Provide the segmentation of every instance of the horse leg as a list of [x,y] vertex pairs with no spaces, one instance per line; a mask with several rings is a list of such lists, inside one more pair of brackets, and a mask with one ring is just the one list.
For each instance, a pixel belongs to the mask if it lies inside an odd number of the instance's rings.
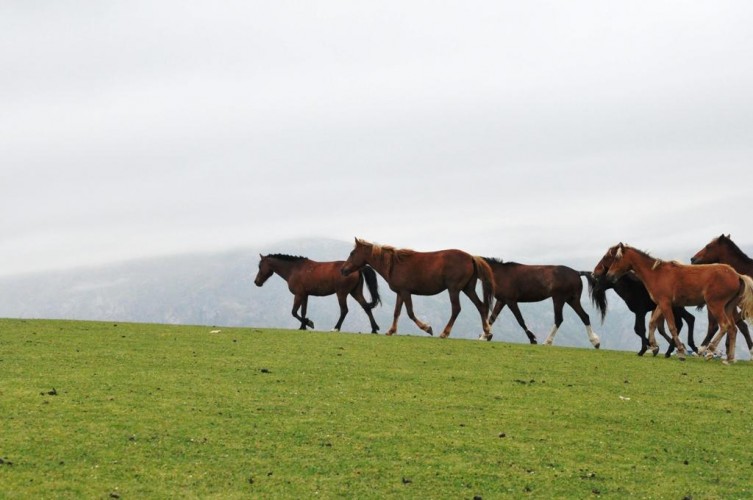
[[712,311],[707,311],[708,315],[708,322],[707,333],[698,351],[697,351],[699,355],[703,355],[706,351],[714,335],[717,331],[719,326],[718,322],[711,312]]
[[599,349],[600,345],[600,340],[598,336],[594,333],[590,323],[590,319],[587,313],[583,309],[579,299],[579,297],[572,297],[567,303],[576,313],[584,324],[586,328],[586,332],[589,338],[589,340],[596,349]]
[[736,307],[734,314],[734,320],[736,325],[738,329],[745,339],[748,348],[751,356],[753,359],[753,342],[750,335],[749,329],[747,324],[741,317],[739,310]]
[[516,302],[512,302],[508,305],[518,323],[525,332],[531,344],[537,344],[537,340],[534,334],[528,328]]
[[[313,328],[313,323],[306,319],[305,316],[307,297],[306,295],[300,295],[296,294],[294,297],[293,309],[292,310],[292,315],[301,322],[300,330],[306,330],[307,324],[311,323],[311,327]],[[303,305],[302,315],[298,315],[298,311]]]
[[363,295],[362,289],[360,287],[356,287],[353,291],[350,292],[351,296],[359,303],[366,313],[369,319],[371,328],[371,333],[378,334],[379,327],[374,318],[368,303]]
[[662,313],[665,317],[668,326],[674,343],[678,351],[677,358],[682,361],[684,361],[686,357],[686,348],[679,338],[679,334],[674,315],[672,311],[672,307],[670,302],[665,301],[660,305]]
[[409,317],[420,329],[424,331],[430,335],[433,335],[433,331],[430,325],[424,323],[418,319],[415,315],[413,310],[412,299],[411,295],[409,293],[405,293],[403,299],[405,303],[407,313]]
[[751,341],[751,337],[748,325],[744,320],[740,319],[736,324],[739,330],[742,334],[746,341],[749,351],[752,359],[753,357],[753,341]]
[[314,327],[315,329],[314,324],[311,320],[306,317],[308,300],[309,296],[308,295],[304,295],[302,300],[301,307],[301,315],[303,320],[305,321],[305,325],[313,329]]
[[483,302],[476,293],[475,288],[475,282],[473,287],[470,285],[463,290],[464,292],[476,307],[481,317],[483,334],[479,336],[479,340],[485,340],[490,341],[493,335],[490,330],[490,323],[487,319],[488,314],[488,310]]
[[553,298],[554,314],[554,320],[555,322],[553,327],[546,339],[544,345],[552,345],[555,336],[563,320],[563,314],[564,301],[560,298]]
[[640,337],[641,341],[641,348],[637,354],[639,356],[643,356],[648,348],[648,340],[646,336],[645,313],[641,314],[635,312],[635,317],[634,330],[636,334]]
[[396,294],[396,299],[394,312],[393,323],[389,330],[386,333],[386,335],[390,336],[396,333],[398,321],[402,308],[404,300],[400,294]]
[[665,353],[665,358],[670,357],[675,348],[674,344],[670,336],[666,332],[664,325],[664,321],[658,321],[656,326],[657,330],[668,343],[668,347]]
[[493,309],[492,313],[489,318],[489,323],[491,326],[495,322],[505,305],[505,301],[497,300]]
[[451,316],[448,322],[443,331],[440,335],[440,338],[445,338],[449,336],[452,328],[456,319],[460,312],[461,308],[458,291],[452,291],[448,290],[450,298],[451,306]]
[[694,330],[695,316],[684,308],[679,308],[680,315],[683,321],[687,324],[688,328],[688,344],[691,349],[696,353],[699,351],[694,341]]
[[[657,326],[663,319],[663,315],[660,308],[656,307],[653,312],[649,320],[648,329],[648,340],[650,349],[652,350],[653,356],[657,355],[659,351],[659,347],[656,341],[655,337],[655,333]],[[661,333],[666,336],[663,332],[663,326]]]
[[340,309],[340,316],[333,330],[339,332],[342,324],[348,312],[347,299],[347,293],[337,292],[337,297]]

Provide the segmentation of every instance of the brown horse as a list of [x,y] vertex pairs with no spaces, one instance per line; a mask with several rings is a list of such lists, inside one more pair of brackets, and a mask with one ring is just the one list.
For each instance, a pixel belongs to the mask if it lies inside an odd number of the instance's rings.
[[[493,296],[494,282],[491,268],[483,259],[455,249],[430,252],[422,252],[379,245],[356,238],[354,248],[341,270],[344,276],[368,265],[375,269],[386,281],[390,287],[397,294],[393,323],[386,335],[393,335],[397,330],[398,319],[404,302],[410,319],[422,330],[432,336],[433,332],[431,326],[420,321],[414,314],[411,295],[435,295],[445,290],[449,292],[452,309],[452,314],[440,337],[445,338],[449,336],[454,323],[461,309],[459,295],[461,291],[466,294],[478,310],[482,320],[483,334],[478,338],[490,340],[492,336],[487,319],[490,304]],[[476,294],[477,280],[481,280],[483,287],[483,302]]]
[[656,259],[641,251],[621,243],[609,249],[593,272],[598,273],[601,266],[608,267],[607,278],[613,281],[631,270],[643,282],[651,297],[658,306],[650,322],[649,341],[652,347],[656,345],[654,334],[658,312],[666,319],[668,325],[678,352],[678,359],[685,360],[686,348],[680,341],[672,308],[674,306],[697,306],[705,303],[721,326],[720,331],[709,345],[709,354],[713,354],[724,332],[729,336],[728,362],[734,361],[734,349],[737,329],[732,315],[739,304],[743,309],[743,318],[753,317],[753,279],[741,276],[729,266],[723,264],[685,265],[675,262],[667,262]]
[[[598,273],[594,272],[593,277],[596,283],[592,286],[589,280],[589,291],[592,302],[601,315],[603,321],[607,311],[607,301],[606,290],[613,289],[618,296],[623,299],[628,308],[635,315],[634,330],[641,340],[641,348],[637,354],[642,357],[649,347],[649,343],[646,333],[646,315],[656,310],[656,304],[651,298],[643,283],[631,273],[627,273],[613,282],[608,281],[605,276],[607,269],[602,266]],[[688,344],[694,352],[699,352],[693,339],[695,317],[683,307],[673,307],[673,313],[680,333],[685,322],[688,326]],[[671,338],[666,334],[663,321],[657,323],[658,332],[670,343],[664,357],[670,357],[675,347]],[[653,356],[657,355],[659,351],[659,345],[652,347]]]
[[[729,235],[722,234],[710,242],[703,248],[696,253],[691,259],[691,264],[703,264],[720,263],[729,265],[739,273],[745,275],[753,277],[753,260],[749,257],[731,240]],[[736,317],[737,321],[736,324],[746,341],[751,356],[753,359],[753,344],[747,324],[743,320]],[[702,343],[702,349],[706,347],[719,326],[711,314],[709,314],[708,328],[706,337]]]
[[[340,308],[340,317],[333,329],[338,332],[348,311],[346,295],[350,294],[363,308],[368,316],[373,333],[377,333],[379,328],[370,310],[381,302],[379,295],[376,275],[373,269],[365,267],[357,275],[343,276],[340,271],[344,261],[326,262],[317,262],[307,258],[280,254],[260,256],[259,270],[254,282],[260,288],[269,277],[276,273],[288,283],[288,288],[294,295],[292,315],[302,323],[299,329],[304,330],[308,327],[314,328],[313,322],[306,317],[308,296],[325,296],[336,294]],[[367,303],[363,294],[363,285],[365,281],[372,299],[371,303]],[[301,316],[297,314],[301,307]]]
[[558,265],[526,265],[513,262],[505,263],[497,259],[485,258],[486,262],[490,265],[494,273],[496,303],[489,322],[493,324],[505,306],[509,307],[518,323],[524,330],[531,344],[537,344],[536,336],[527,328],[517,303],[538,302],[549,298],[553,300],[554,314],[554,325],[545,342],[546,345],[551,345],[555,335],[563,321],[563,309],[565,302],[574,310],[584,324],[590,341],[595,348],[600,348],[600,338],[593,332],[588,314],[584,311],[580,302],[583,287],[581,275],[592,281],[591,273],[576,271],[569,267]]

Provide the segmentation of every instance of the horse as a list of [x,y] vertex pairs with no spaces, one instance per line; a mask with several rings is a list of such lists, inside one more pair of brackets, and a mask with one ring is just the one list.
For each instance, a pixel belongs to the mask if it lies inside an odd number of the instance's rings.
[[[691,264],[702,264],[721,263],[730,265],[736,271],[741,274],[753,277],[753,260],[744,253],[731,239],[729,234],[727,235],[722,234],[708,243],[705,247],[698,251],[691,259]],[[753,357],[753,344],[747,324],[743,320],[739,319],[736,324],[746,341],[751,357]],[[702,348],[707,346],[719,326],[710,313],[709,315],[708,328],[706,337],[702,343]]]
[[[376,274],[372,268],[364,267],[358,274],[343,276],[340,271],[344,261],[318,262],[305,257],[280,254],[273,254],[264,256],[260,254],[259,270],[254,283],[260,287],[275,273],[286,281],[289,289],[294,295],[292,315],[301,322],[300,330],[306,330],[306,327],[314,328],[314,323],[306,317],[308,296],[328,296],[336,293],[340,309],[340,316],[333,330],[339,331],[348,312],[347,298],[349,294],[359,303],[368,316],[373,334],[379,331],[371,310],[381,302]],[[363,293],[363,283],[366,283],[371,297],[371,302],[366,302]],[[301,307],[301,316],[297,314]]]
[[643,283],[657,307],[649,323],[649,341],[652,347],[656,345],[654,334],[659,313],[665,317],[678,353],[678,359],[685,360],[686,348],[680,341],[674,315],[672,311],[672,306],[697,306],[705,303],[720,325],[721,329],[710,343],[706,355],[709,359],[716,350],[717,345],[725,332],[729,337],[729,347],[727,355],[727,362],[734,362],[734,350],[737,331],[733,317],[735,309],[739,305],[742,309],[744,318],[753,318],[753,279],[740,275],[729,266],[724,264],[684,265],[677,262],[665,262],[620,242],[608,250],[595,269],[594,274],[600,272],[600,266],[607,267],[606,278],[613,281],[631,270]]
[[[423,252],[380,245],[356,238],[354,248],[341,269],[342,275],[347,275],[369,265],[381,275],[396,294],[396,300],[393,323],[386,335],[396,334],[398,321],[404,303],[409,317],[424,332],[433,335],[432,327],[418,319],[414,314],[411,295],[435,295],[445,290],[449,293],[452,310],[451,316],[440,337],[445,338],[449,336],[455,321],[461,309],[459,295],[461,291],[468,297],[478,310],[481,317],[483,332],[479,339],[491,340],[492,336],[487,318],[494,288],[494,278],[490,267],[481,257],[473,256],[461,250],[453,249],[430,252]],[[475,289],[478,280],[482,281],[483,300],[479,299]]]
[[523,329],[531,344],[537,344],[536,336],[529,330],[519,309],[518,303],[540,302],[551,297],[554,309],[554,325],[545,341],[545,345],[552,345],[555,335],[563,321],[563,309],[565,302],[575,311],[585,326],[590,341],[597,350],[600,346],[600,339],[593,331],[588,314],[584,311],[580,301],[582,290],[581,275],[591,279],[591,272],[579,272],[563,265],[526,265],[514,262],[506,262],[492,258],[483,258],[491,267],[494,273],[495,289],[494,294],[496,302],[489,320],[490,326],[494,323],[504,307],[508,306],[518,323]]
[[[643,356],[649,346],[648,339],[646,335],[646,315],[656,309],[656,304],[651,298],[646,288],[638,278],[631,274],[625,274],[612,283],[607,280],[605,275],[606,268],[598,274],[592,274],[596,284],[591,286],[589,281],[589,293],[593,304],[599,312],[603,321],[606,315],[607,307],[607,300],[606,291],[611,288],[626,304],[629,310],[635,315],[634,330],[641,340],[641,348],[638,352],[637,356]],[[673,307],[673,313],[678,325],[678,333],[682,330],[683,322],[688,324],[688,343],[693,351],[698,352],[693,336],[695,317],[683,307]],[[664,357],[670,357],[675,348],[672,339],[665,333],[664,322],[660,322],[657,326],[660,334],[670,343]],[[655,357],[659,351],[658,345],[651,349]]]

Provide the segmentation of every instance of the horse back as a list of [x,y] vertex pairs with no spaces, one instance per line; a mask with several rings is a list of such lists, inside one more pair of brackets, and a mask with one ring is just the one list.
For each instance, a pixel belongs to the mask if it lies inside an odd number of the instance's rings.
[[495,276],[496,290],[496,297],[501,300],[509,300],[517,302],[535,302],[544,300],[555,295],[569,296],[575,294],[579,296],[582,290],[582,284],[580,276],[574,269],[560,265],[530,265],[514,263],[496,263],[491,265]]
[[289,278],[288,283],[290,291],[294,293],[304,293],[308,295],[319,296],[324,296],[331,295],[340,291],[350,291],[357,285],[360,279],[360,272],[351,274],[344,277],[340,271],[345,261],[318,262],[309,260],[306,264],[299,267]]
[[390,287],[394,292],[405,291],[419,295],[434,295],[449,288],[456,289],[463,289],[474,276],[475,270],[473,258],[470,254],[461,250],[452,249],[429,252],[413,252],[408,255],[403,255],[392,264],[392,269],[387,280]]

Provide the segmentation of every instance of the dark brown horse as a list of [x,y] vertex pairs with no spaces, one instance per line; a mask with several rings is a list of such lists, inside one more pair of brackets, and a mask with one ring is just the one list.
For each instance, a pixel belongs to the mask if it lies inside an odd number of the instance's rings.
[[[454,323],[461,309],[459,295],[461,291],[466,294],[481,314],[483,334],[478,338],[490,340],[492,336],[487,319],[490,304],[493,296],[494,282],[491,268],[482,258],[474,256],[460,250],[446,250],[431,252],[422,252],[379,245],[356,238],[355,246],[348,259],[342,267],[342,274],[347,275],[368,265],[372,267],[383,277],[390,287],[397,294],[393,323],[386,335],[393,335],[397,330],[398,319],[404,302],[410,319],[422,330],[432,335],[433,331],[430,325],[424,323],[415,316],[412,304],[412,295],[435,295],[445,290],[449,292],[452,308],[452,314],[440,337],[445,338],[450,335]],[[482,282],[483,302],[476,293],[476,285],[478,280]]]
[[[634,330],[641,340],[641,348],[637,354],[642,357],[649,347],[649,343],[646,334],[646,315],[656,310],[656,304],[651,298],[643,283],[634,275],[629,273],[622,276],[613,282],[607,281],[606,276],[606,267],[599,274],[593,273],[596,284],[588,289],[594,305],[600,313],[603,322],[608,307],[606,291],[611,288],[626,304],[629,310],[635,315]],[[678,325],[678,333],[682,331],[684,321],[688,326],[688,343],[693,351],[699,352],[693,339],[695,316],[682,307],[673,307],[673,313]],[[664,357],[669,357],[675,348],[673,340],[666,334],[663,321],[657,324],[658,332],[670,343]],[[652,347],[653,356],[656,356],[659,351],[659,345]]]
[[[745,275],[753,277],[753,260],[744,253],[731,239],[729,235],[722,234],[710,242],[703,248],[696,253],[691,259],[691,263],[696,264],[703,264],[720,263],[729,265],[739,273]],[[751,356],[753,359],[753,344],[747,324],[741,319],[736,318],[737,320],[736,324],[746,341]],[[718,324],[709,312],[709,317],[707,334],[702,344],[702,350],[710,342],[713,335],[717,330]]]
[[549,298],[553,300],[554,314],[554,325],[545,342],[546,345],[551,345],[555,335],[563,321],[563,308],[566,303],[574,310],[584,324],[590,341],[595,348],[600,348],[600,338],[593,332],[588,314],[584,311],[580,302],[583,287],[581,277],[582,275],[592,280],[590,272],[579,272],[565,266],[557,265],[526,265],[513,262],[503,262],[497,259],[485,258],[486,262],[490,265],[494,273],[496,303],[489,322],[493,324],[505,306],[509,307],[517,321],[526,334],[531,344],[537,344],[536,336],[529,330],[519,309],[518,303],[538,302]]
[[705,303],[720,325],[720,331],[710,343],[708,355],[714,353],[722,335],[726,333],[729,337],[728,362],[734,361],[734,350],[737,329],[733,317],[735,309],[738,305],[742,308],[744,318],[753,318],[753,279],[739,275],[729,266],[722,264],[692,265],[661,261],[641,251],[621,243],[609,249],[593,272],[598,274],[600,266],[607,267],[606,277],[613,281],[631,270],[643,283],[658,307],[649,324],[649,341],[652,347],[656,345],[654,334],[658,312],[665,317],[680,359],[685,360],[686,348],[680,341],[674,315],[672,311],[672,306],[697,306]]
[[[339,331],[348,312],[347,299],[348,293],[362,306],[368,316],[373,333],[377,333],[379,328],[375,321],[371,311],[380,301],[376,275],[373,269],[365,267],[359,273],[344,277],[340,271],[344,261],[326,262],[317,262],[304,257],[298,257],[281,254],[275,254],[264,256],[260,255],[259,270],[254,282],[260,288],[269,277],[276,273],[287,282],[289,290],[294,294],[292,315],[301,322],[300,330],[305,330],[307,326],[314,328],[313,322],[306,317],[308,296],[325,296],[336,294],[340,308],[340,317],[333,329]],[[363,294],[363,285],[365,281],[372,299],[371,303],[367,303]],[[297,314],[301,307],[301,316]]]

